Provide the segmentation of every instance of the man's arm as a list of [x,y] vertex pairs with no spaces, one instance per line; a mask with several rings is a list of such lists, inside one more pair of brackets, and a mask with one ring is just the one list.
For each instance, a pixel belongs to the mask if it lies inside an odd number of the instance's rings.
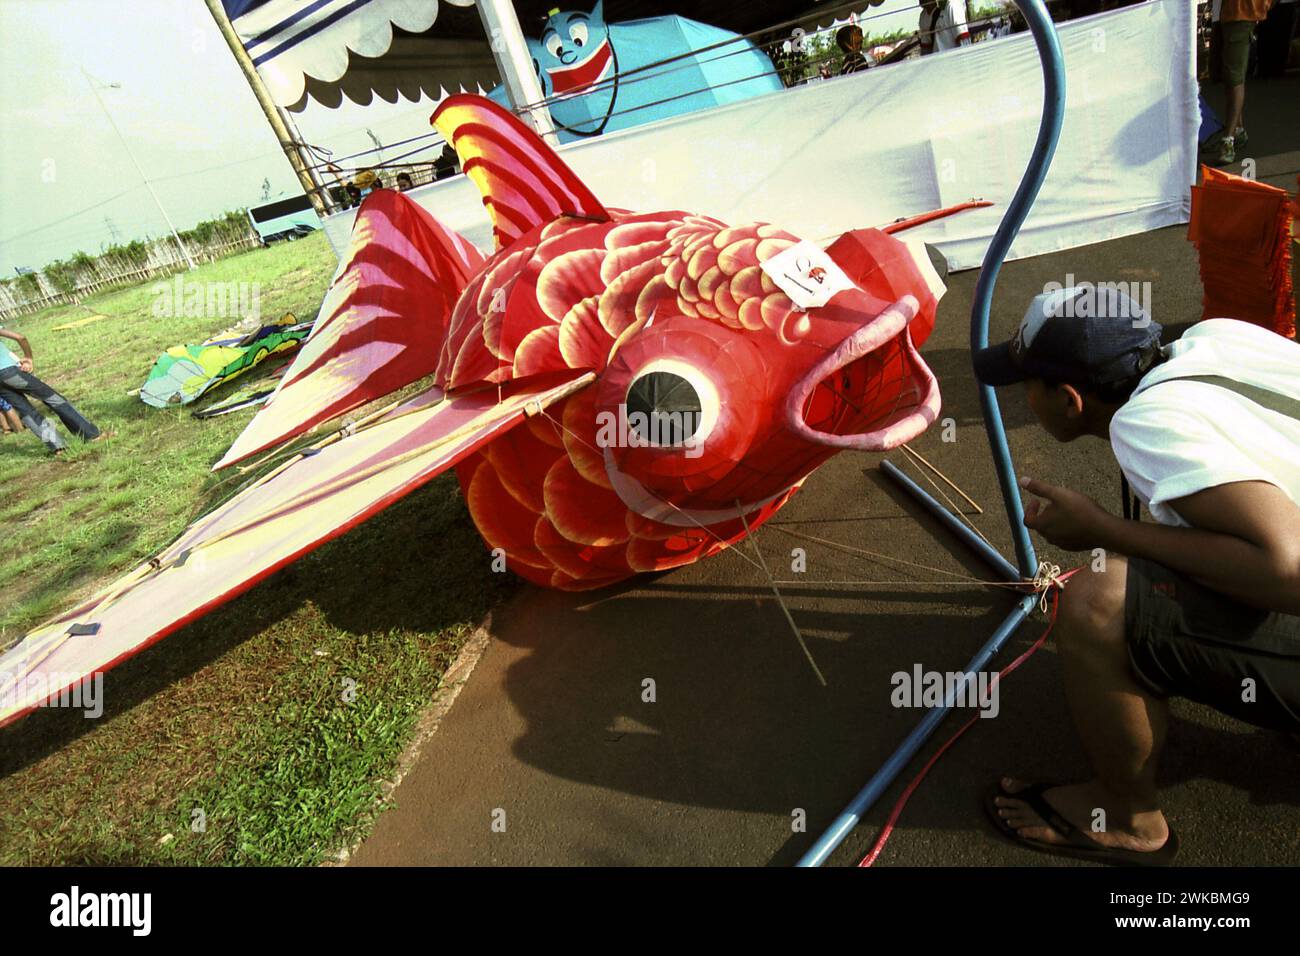
[[21,333],[4,329],[0,329],[0,337],[7,338],[17,343],[21,348],[24,354],[24,359],[19,363],[22,370],[28,372],[32,371],[34,364],[34,356],[28,339]]
[[1032,500],[1026,510],[1025,525],[1040,532],[1049,542],[1072,551],[1098,547],[1129,556],[1149,559],[1187,575],[1207,587],[1254,607],[1300,615],[1300,508],[1277,487],[1264,481],[1240,481],[1217,486],[1168,502],[1171,507],[1192,526],[1187,528],[1129,521],[1114,516],[1081,493],[1022,478],[1022,487],[1046,500],[1043,504]]

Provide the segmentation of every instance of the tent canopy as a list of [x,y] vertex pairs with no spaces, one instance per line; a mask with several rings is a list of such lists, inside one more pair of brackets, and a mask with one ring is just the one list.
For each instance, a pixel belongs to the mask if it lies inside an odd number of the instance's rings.
[[[493,87],[500,79],[478,12],[469,0],[221,0],[237,32],[277,105],[301,113],[309,99],[332,109],[345,98],[364,106],[376,97],[396,103],[399,96],[414,101],[423,93],[437,99],[446,91]],[[679,0],[605,0],[605,15],[609,23],[675,14],[744,35],[797,18],[827,22],[867,3],[803,0]],[[589,10],[595,0],[515,0],[514,7],[525,35],[536,35],[552,9]]]

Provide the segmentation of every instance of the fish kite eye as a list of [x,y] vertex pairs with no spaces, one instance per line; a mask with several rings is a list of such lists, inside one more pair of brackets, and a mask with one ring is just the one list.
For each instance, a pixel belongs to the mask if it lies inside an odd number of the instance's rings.
[[588,28],[584,23],[578,22],[574,22],[570,27],[570,36],[576,46],[580,47],[584,46],[588,38]]
[[628,389],[626,402],[628,425],[648,446],[669,447],[682,445],[699,431],[703,415],[701,398],[695,387],[685,378],[670,371],[658,370],[643,374],[636,378]]
[[562,41],[558,34],[550,33],[544,40],[545,49],[554,57],[558,57],[563,47]]

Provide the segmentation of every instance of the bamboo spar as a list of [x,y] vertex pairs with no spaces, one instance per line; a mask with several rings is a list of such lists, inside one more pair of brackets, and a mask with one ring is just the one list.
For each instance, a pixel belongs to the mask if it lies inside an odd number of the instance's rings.
[[203,0],[240,67],[301,185],[318,215],[323,219],[333,210],[322,182],[304,161],[295,140],[277,106],[272,99],[219,0]]

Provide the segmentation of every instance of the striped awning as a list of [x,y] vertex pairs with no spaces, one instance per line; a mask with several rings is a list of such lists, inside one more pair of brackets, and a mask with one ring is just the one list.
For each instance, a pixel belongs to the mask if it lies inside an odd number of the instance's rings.
[[[423,94],[436,101],[446,93],[492,89],[499,81],[498,69],[473,0],[384,0],[220,0],[277,105],[298,113],[310,100],[332,109],[346,100],[365,106],[377,97],[393,104],[401,97],[415,102]],[[745,35],[781,24],[785,26],[760,42],[776,39],[789,30],[791,22],[807,14],[821,24],[854,11],[868,11],[876,3],[904,3],[908,0],[727,0],[603,0],[606,20],[617,23],[673,14]],[[596,0],[511,0],[525,36],[537,37],[551,9],[590,10]]]
[[[383,57],[392,47],[395,35],[426,33],[438,17],[439,0],[221,0],[237,34],[277,104],[285,107],[302,106],[311,79],[327,85],[339,82],[356,61]],[[447,76],[445,84],[432,77],[433,83],[455,90],[461,85],[459,76]],[[456,7],[471,7],[474,0],[442,0]]]

